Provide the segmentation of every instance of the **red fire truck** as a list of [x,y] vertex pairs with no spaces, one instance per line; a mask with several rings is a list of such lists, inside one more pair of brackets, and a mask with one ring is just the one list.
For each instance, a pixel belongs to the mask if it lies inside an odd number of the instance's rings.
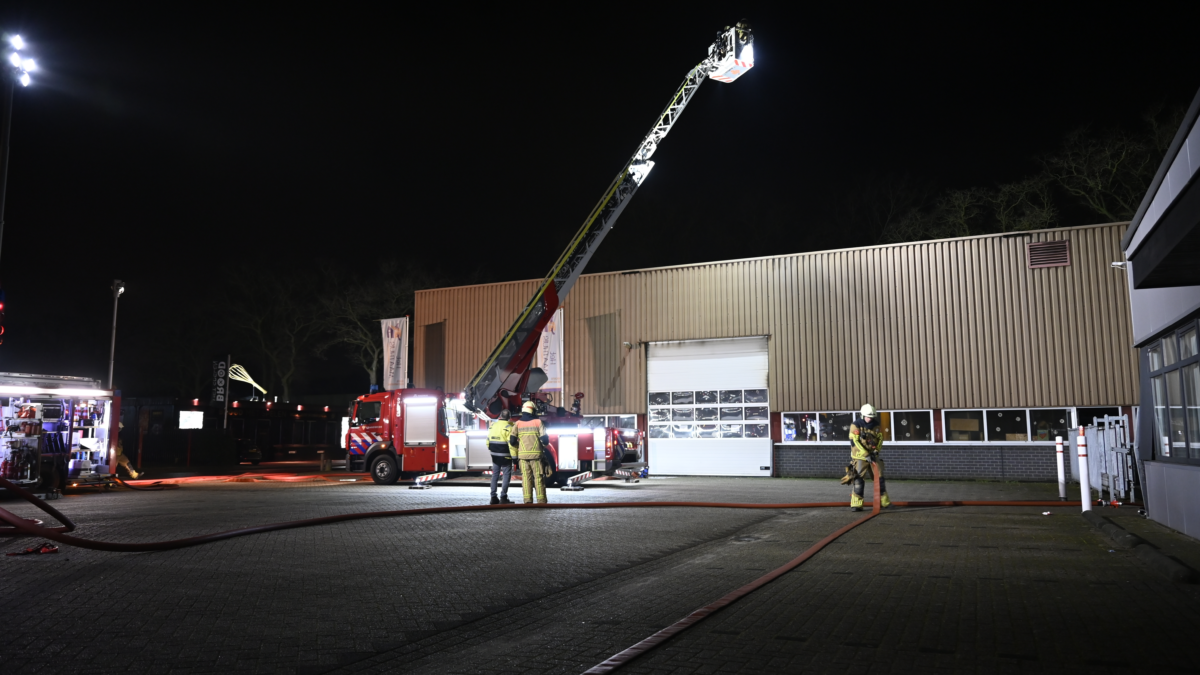
[[[487,444],[487,429],[465,428],[458,416],[446,403],[454,402],[437,389],[404,389],[361,396],[356,400],[347,435],[347,470],[352,471],[369,471],[375,483],[394,484],[401,476],[440,472],[466,474],[489,470],[492,463]],[[585,425],[576,405],[571,411],[549,405],[540,393],[532,398],[539,407],[539,416],[547,426],[550,438],[550,450],[556,470],[550,481],[551,486],[563,484],[572,475],[586,471],[609,473],[620,467],[623,454],[641,442],[640,434],[626,439],[621,430],[609,428],[591,428]]]
[[[543,329],[572,288],[595,251],[653,167],[652,156],[706,78],[731,83],[754,66],[753,39],[749,25],[743,21],[722,31],[708,50],[708,56],[689,72],[651,129],[597,203],[518,317],[457,400],[458,407],[472,419],[496,419],[505,408],[516,415],[524,401],[534,401],[550,433],[557,482],[573,472],[609,472],[617,467],[629,441],[619,429],[586,427],[579,412],[581,395],[577,393],[571,411],[551,406],[546,395],[538,392],[548,378],[540,368],[530,368]],[[376,483],[394,483],[403,472],[479,471],[492,465],[486,445],[486,430],[450,430],[446,396],[439,390],[405,389],[358,397],[346,437],[347,469],[369,469]]]

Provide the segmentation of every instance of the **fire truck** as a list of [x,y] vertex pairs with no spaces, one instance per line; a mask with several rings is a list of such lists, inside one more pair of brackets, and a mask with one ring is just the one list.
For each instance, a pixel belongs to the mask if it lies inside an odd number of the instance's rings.
[[451,429],[459,411],[470,419],[495,420],[505,408],[515,416],[525,401],[533,401],[550,434],[550,452],[556,465],[552,483],[561,483],[571,474],[586,471],[609,473],[617,467],[630,442],[642,443],[641,437],[629,441],[618,428],[588,428],[579,412],[583,393],[576,394],[571,410],[551,404],[548,396],[538,391],[548,378],[540,368],[530,367],[544,328],[576,282],[586,265],[654,165],[650,158],[678,120],[690,100],[706,79],[730,83],[754,66],[753,38],[749,24],[743,21],[721,31],[709,47],[707,57],[691,69],[636,150],[611,183],[529,301],[459,397],[449,397],[437,389],[404,389],[375,393],[357,398],[346,436],[347,470],[368,470],[376,483],[392,484],[404,473],[480,471],[491,466],[484,430]]

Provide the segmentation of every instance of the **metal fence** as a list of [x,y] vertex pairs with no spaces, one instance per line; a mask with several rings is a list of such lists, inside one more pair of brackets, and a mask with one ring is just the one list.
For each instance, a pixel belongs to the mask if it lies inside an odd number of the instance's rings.
[[[1125,503],[1137,500],[1140,486],[1134,462],[1134,450],[1131,438],[1128,415],[1093,418],[1093,424],[1084,427],[1084,434],[1087,442],[1089,478],[1091,487],[1099,492],[1101,499],[1110,502],[1114,500]],[[1077,436],[1072,436],[1072,460],[1078,457]],[[1078,461],[1072,461],[1072,475],[1078,481]]]

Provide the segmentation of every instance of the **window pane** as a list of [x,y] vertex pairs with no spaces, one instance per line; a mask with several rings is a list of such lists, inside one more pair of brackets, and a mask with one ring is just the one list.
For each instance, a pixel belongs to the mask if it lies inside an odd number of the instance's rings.
[[693,424],[675,424],[671,426],[673,438],[691,438],[693,435]]
[[853,413],[819,413],[819,441],[826,442],[849,441],[849,428],[852,423],[854,415]]
[[653,406],[662,405],[670,405],[670,392],[651,392],[649,395],[649,405]]
[[718,419],[718,409],[715,407],[697,407],[695,410],[695,417],[696,421],[710,421]]
[[1092,425],[1096,419],[1101,419],[1107,415],[1115,417],[1120,415],[1120,409],[1116,407],[1093,407],[1085,408],[1081,407],[1076,409],[1077,415],[1075,425]]
[[793,441],[817,441],[817,417],[815,413],[787,413],[782,415],[783,437],[784,442]]
[[670,421],[670,409],[666,408],[651,408],[649,411],[649,421],[653,423],[656,422],[666,422]]
[[741,404],[743,401],[742,390],[722,390],[719,395],[721,404]]
[[947,441],[984,441],[983,426],[983,411],[946,411],[945,418],[947,427],[945,436]]
[[649,438],[670,438],[670,425],[663,425],[653,424],[649,426]]
[[1165,377],[1160,375],[1151,379],[1154,400],[1155,432],[1154,444],[1160,457],[1170,457],[1170,443],[1163,440],[1169,436],[1169,426],[1167,412],[1167,402]]
[[1198,334],[1196,329],[1192,329],[1180,336],[1180,356],[1181,360],[1196,356],[1198,352]]
[[891,413],[887,412],[879,412],[880,428],[882,435],[882,440],[887,441],[892,441],[891,417]]
[[761,406],[749,407],[750,406],[744,408],[745,420],[769,420],[769,410],[767,406]]
[[1163,365],[1168,366],[1172,365],[1177,362],[1176,341],[1174,333],[1165,337],[1162,341]]
[[699,438],[718,438],[720,437],[717,424],[699,424],[695,426],[697,430],[696,435]]
[[745,403],[767,403],[768,399],[768,390],[763,389],[744,390]]
[[694,392],[688,391],[684,391],[682,392],[672,392],[671,397],[671,405],[692,405],[694,402]]
[[1061,436],[1065,441],[1069,442],[1072,423],[1070,409],[1053,409],[1049,410],[1029,410],[1033,441],[1054,441],[1056,437]]
[[933,442],[932,434],[931,413],[927,411],[918,411],[914,412],[892,412],[893,425],[893,440],[901,442]]
[[1169,409],[1170,435],[1170,442],[1173,450],[1187,448],[1187,441],[1185,426],[1185,416],[1182,393],[1181,380],[1181,371],[1170,371],[1165,374]]
[[743,428],[744,437],[749,438],[768,438],[770,435],[768,424],[745,424]]
[[988,430],[987,439],[992,442],[1024,442],[1029,440],[1027,426],[1027,414],[1025,410],[991,410],[986,413]]
[[720,420],[743,420],[743,407],[720,407]]
[[720,424],[721,432],[721,438],[742,438],[742,424]]
[[1158,371],[1163,367],[1161,349],[1157,344],[1147,349],[1148,359],[1151,372]]
[[672,408],[672,421],[692,421],[694,418],[694,408]]
[[697,391],[695,394],[697,404],[715,404],[718,400],[718,392],[714,390],[710,391]]
[[1189,453],[1191,458],[1195,459],[1200,458],[1200,363],[1187,366],[1182,369],[1183,377],[1183,385],[1187,410],[1187,423],[1190,439]]

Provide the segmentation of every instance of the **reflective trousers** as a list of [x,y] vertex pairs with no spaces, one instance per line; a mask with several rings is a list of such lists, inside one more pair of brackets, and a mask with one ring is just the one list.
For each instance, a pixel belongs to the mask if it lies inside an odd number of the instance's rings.
[[545,482],[542,469],[541,459],[520,459],[520,466],[522,481],[523,502],[527,504],[533,502],[532,492],[536,485],[537,503],[548,503],[545,487]]
[[492,472],[490,484],[491,497],[497,497],[497,486],[498,480],[502,475],[501,490],[500,495],[507,497],[508,490],[511,478],[513,465],[512,459],[507,457],[500,457],[493,455],[493,459]]
[[[136,479],[140,474],[135,470],[127,456],[122,453],[116,455],[115,460],[116,465],[124,466],[132,478]],[[114,465],[112,473],[116,473]]]
[[[855,475],[852,482],[851,507],[862,507],[864,500],[865,483],[874,481],[873,467],[872,462],[865,460],[853,460],[852,464]],[[887,495],[886,484],[884,477],[884,464],[882,459],[877,459],[874,464],[874,469],[878,470],[880,482],[881,506],[890,506],[890,501]]]

